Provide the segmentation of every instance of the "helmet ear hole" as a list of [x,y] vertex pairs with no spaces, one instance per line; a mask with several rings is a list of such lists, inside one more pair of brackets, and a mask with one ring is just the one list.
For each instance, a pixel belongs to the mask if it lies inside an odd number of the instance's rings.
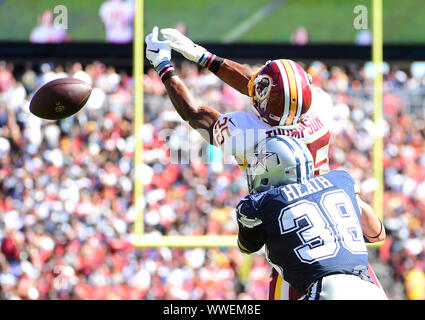
[[264,185],[268,185],[269,181],[269,179],[268,178],[265,178],[261,179],[261,184]]

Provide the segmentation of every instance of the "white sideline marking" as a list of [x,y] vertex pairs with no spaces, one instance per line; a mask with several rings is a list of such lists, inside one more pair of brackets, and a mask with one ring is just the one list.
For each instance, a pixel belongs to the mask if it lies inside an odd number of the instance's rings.
[[271,2],[244,21],[223,37],[223,43],[229,43],[234,41],[237,39],[265,17],[274,11],[275,8],[287,1],[288,0],[276,0]]

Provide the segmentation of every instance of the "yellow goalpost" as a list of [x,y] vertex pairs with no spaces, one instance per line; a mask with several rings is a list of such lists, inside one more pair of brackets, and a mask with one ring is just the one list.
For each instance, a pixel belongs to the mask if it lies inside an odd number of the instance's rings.
[[236,235],[175,236],[148,237],[144,232],[144,193],[142,180],[143,160],[143,134],[142,129],[144,121],[143,81],[144,65],[144,33],[143,29],[144,17],[144,0],[135,0],[136,7],[134,21],[133,63],[134,85],[135,131],[134,175],[134,200],[136,212],[136,218],[134,226],[135,239],[133,245],[139,248],[166,247],[179,247],[183,248],[198,247],[237,247]]
[[[136,9],[135,13],[134,22],[133,62],[134,86],[135,126],[134,184],[134,200],[136,212],[136,216],[134,228],[135,238],[133,245],[138,248],[167,247],[192,248],[203,247],[237,247],[237,235],[232,235],[175,236],[168,236],[152,237],[144,234],[144,193],[142,180],[143,158],[143,141],[142,130],[144,119],[143,83],[144,63],[144,34],[143,30],[144,16],[144,7],[143,0],[135,0]],[[383,38],[382,0],[371,0],[373,12],[373,34],[372,57],[375,67],[374,90],[374,122],[377,128],[381,128],[383,116],[382,111],[382,82]],[[383,217],[383,138],[381,134],[376,135],[373,151],[373,170],[375,179],[377,183],[377,187],[374,193],[374,203],[373,205],[377,215],[382,219]],[[249,264],[250,259],[246,259],[243,263]]]
[[135,140],[134,163],[134,200],[136,215],[134,231],[137,236],[138,237],[144,233],[143,200],[144,193],[141,172],[142,174],[143,154],[143,145],[142,128],[144,121],[144,106],[143,85],[144,63],[143,15],[144,8],[143,5],[143,0],[135,0],[134,30],[133,51],[133,68],[134,90],[134,124]]
[[373,30],[372,35],[373,39],[372,48],[372,58],[374,66],[374,88],[373,95],[374,115],[375,133],[376,133],[373,150],[373,169],[375,181],[377,182],[376,188],[374,192],[374,201],[373,205],[375,212],[379,218],[383,219],[383,191],[384,187],[383,156],[383,134],[382,130],[383,118],[383,76],[382,72],[383,58],[383,11],[382,0],[372,0],[373,24]]

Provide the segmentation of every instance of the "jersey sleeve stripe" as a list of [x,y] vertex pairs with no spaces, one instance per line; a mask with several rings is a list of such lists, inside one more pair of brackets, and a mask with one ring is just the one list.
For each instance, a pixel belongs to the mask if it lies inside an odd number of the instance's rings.
[[240,250],[241,251],[244,253],[248,254],[252,253],[251,251],[244,246],[242,244],[238,238],[237,243]]

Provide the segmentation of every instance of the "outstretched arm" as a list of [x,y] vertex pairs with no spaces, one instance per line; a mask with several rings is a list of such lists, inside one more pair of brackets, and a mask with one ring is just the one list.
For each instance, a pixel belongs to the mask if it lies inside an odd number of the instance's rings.
[[248,88],[248,84],[254,72],[248,67],[228,59],[224,59],[222,63],[220,64],[216,73],[215,74],[223,81],[241,93],[245,95],[249,96]]
[[169,41],[172,48],[180,53],[189,60],[199,64],[208,69],[219,77],[223,81],[244,95],[249,95],[248,86],[249,81],[254,73],[249,67],[228,59],[221,58],[209,52],[204,48],[196,44],[190,39],[179,32],[178,30],[170,28],[161,29],[161,33],[167,41]]
[[152,33],[147,36],[145,40],[147,45],[146,52],[146,56],[158,73],[166,89],[171,101],[179,114],[183,119],[189,123],[191,127],[199,131],[202,136],[210,143],[213,144],[213,135],[212,133],[215,122],[220,117],[220,113],[210,107],[197,105],[192,95],[183,82],[176,73],[173,66],[170,61],[171,55],[171,47],[169,41],[160,41],[158,38],[158,28],[154,27]]
[[183,120],[187,121],[192,128],[199,130],[201,134],[210,144],[214,144],[213,139],[213,128],[216,121],[221,116],[219,112],[208,106],[197,106],[193,97],[183,82],[178,76],[174,75],[165,81],[164,84],[171,101],[179,114]]

